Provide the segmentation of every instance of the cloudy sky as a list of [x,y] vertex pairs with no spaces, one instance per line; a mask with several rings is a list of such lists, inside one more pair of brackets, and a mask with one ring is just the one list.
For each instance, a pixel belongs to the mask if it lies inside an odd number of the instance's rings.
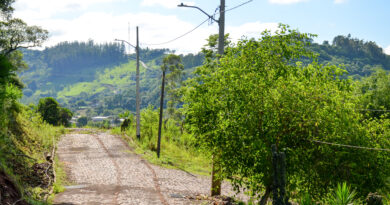
[[[141,47],[162,48],[169,48],[179,53],[198,52],[205,43],[205,39],[210,35],[218,32],[218,27],[216,23],[206,22],[192,32],[179,39],[166,44],[154,45],[169,41],[191,30],[207,19],[206,15],[195,9],[187,8],[178,8],[179,0],[33,0],[16,0],[15,7],[15,16],[21,18],[29,24],[40,26],[50,31],[50,38],[44,46],[50,46],[62,41],[84,41],[91,39],[97,42],[112,42],[115,38],[129,40],[134,46],[135,42],[135,27],[139,25],[140,41]],[[327,40],[331,41],[335,35],[346,35],[350,34],[354,37],[368,41],[374,41],[390,55],[390,0],[254,0],[253,1],[233,10],[226,12],[226,31],[235,41],[243,36],[250,37],[259,37],[261,32],[265,29],[276,30],[278,23],[284,23],[303,32],[319,34],[315,41],[320,42]],[[219,4],[220,0],[183,0],[186,4],[198,6],[210,14],[214,14]],[[226,9],[232,8],[249,0],[226,0]]]

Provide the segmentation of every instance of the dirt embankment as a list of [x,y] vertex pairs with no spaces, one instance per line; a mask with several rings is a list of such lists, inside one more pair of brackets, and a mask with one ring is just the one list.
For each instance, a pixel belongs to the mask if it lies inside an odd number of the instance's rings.
[[7,204],[14,205],[12,204],[19,205],[29,205],[25,201],[21,199],[21,194],[18,190],[15,185],[10,179],[4,172],[0,171],[0,204],[3,205],[9,205]]

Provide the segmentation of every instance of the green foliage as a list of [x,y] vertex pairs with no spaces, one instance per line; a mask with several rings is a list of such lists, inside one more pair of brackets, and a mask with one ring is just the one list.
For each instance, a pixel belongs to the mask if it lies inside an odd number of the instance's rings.
[[52,125],[57,126],[61,125],[66,126],[70,126],[70,121],[73,115],[73,114],[69,109],[60,107],[59,103],[53,98],[49,97],[40,100],[37,107],[37,111],[42,115],[43,120]]
[[0,28],[1,32],[0,39],[0,46],[1,50],[0,54],[6,56],[17,50],[17,49],[24,48],[39,46],[48,38],[48,32],[45,30],[37,26],[29,26],[24,22],[20,19],[10,17],[0,20]]
[[[196,149],[194,138],[181,127],[181,122],[171,118],[165,118],[162,128],[161,155],[159,159],[155,155],[157,139],[158,117],[158,111],[152,106],[148,106],[148,108],[141,110],[141,138],[140,142],[136,137],[136,130],[135,117],[131,118],[133,123],[130,124],[129,128],[125,130],[125,134],[131,138],[123,136],[125,140],[132,144],[136,148],[136,152],[144,157],[151,162],[160,165],[171,168],[180,169],[194,173],[205,175],[208,175],[210,171],[210,159],[197,148]],[[121,134],[119,127],[112,130],[116,134]]]
[[381,69],[378,69],[370,76],[362,79],[362,81],[358,83],[357,90],[357,94],[361,99],[361,109],[370,117],[380,118],[381,116],[389,118],[389,113],[381,110],[390,110],[390,76],[389,72]]
[[335,190],[333,194],[331,194],[329,198],[327,203],[333,205],[350,205],[355,204],[355,202],[356,192],[353,190],[344,182],[345,183],[339,184],[337,185],[337,189]]
[[374,133],[367,130],[380,130],[378,122],[364,121],[355,106],[356,100],[353,94],[353,85],[351,80],[340,77],[346,72],[342,69],[331,65],[324,66],[314,61],[306,66],[297,61],[302,57],[313,58],[314,54],[306,49],[310,42],[311,34],[303,34],[282,25],[280,31],[273,35],[269,32],[264,32],[262,38],[258,40],[251,39],[239,41],[237,45],[228,47],[224,56],[219,61],[218,67],[213,60],[196,70],[194,78],[188,81],[188,85],[185,91],[184,105],[186,118],[192,132],[201,146],[215,156],[217,161],[222,167],[222,176],[230,179],[237,186],[244,186],[257,195],[267,187],[272,187],[271,145],[276,143],[278,150],[286,152],[288,191],[308,191],[313,197],[319,197],[327,193],[327,188],[344,180],[355,187],[360,198],[369,192],[385,186],[385,180],[390,170],[387,153],[338,147],[314,143],[313,140],[369,147],[377,147],[388,146],[388,135],[380,132]]
[[[370,41],[366,42],[355,38],[351,38],[351,35],[343,36],[339,35],[334,38],[331,45],[327,42],[320,44],[313,43],[309,48],[319,55],[318,59],[321,64],[326,64],[339,65],[344,64],[346,69],[349,73],[349,75],[354,75],[359,78],[361,76],[367,76],[374,72],[376,67],[381,67],[387,70],[390,70],[390,56],[385,54],[382,48],[378,46],[375,42]],[[310,63],[310,60],[304,62]]]
[[314,203],[311,197],[308,193],[306,193],[300,198],[299,203],[301,205],[316,205],[315,201]]
[[87,125],[89,120],[88,121],[88,117],[84,116],[81,117],[77,119],[77,124],[76,122],[77,127],[83,127]]

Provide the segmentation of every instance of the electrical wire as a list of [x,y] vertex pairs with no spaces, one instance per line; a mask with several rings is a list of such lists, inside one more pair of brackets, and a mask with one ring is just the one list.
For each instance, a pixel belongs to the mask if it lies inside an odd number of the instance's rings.
[[224,11],[227,12],[238,8],[253,1],[254,0],[251,0],[247,1],[243,3],[229,9],[228,9]]
[[390,110],[386,110],[374,109],[356,109],[359,111],[365,111],[380,112],[390,112]]
[[[212,18],[209,17],[197,26],[192,29],[189,31],[175,38],[165,42],[159,43],[153,43],[151,44],[143,43],[143,45],[150,46],[162,45],[170,43],[179,39],[191,33],[197,29]],[[253,1],[254,0],[251,0],[247,1],[224,11],[225,12],[227,12],[238,8]],[[214,16],[221,12],[215,12]]]
[[165,42],[159,43],[147,44],[143,43],[143,45],[150,46],[158,45],[162,45],[170,43],[179,39],[189,34],[197,29],[209,20],[211,18],[208,18],[201,23],[189,31],[171,40]]
[[390,152],[390,149],[380,148],[374,148],[358,146],[350,145],[341,144],[328,142],[325,142],[317,140],[308,140],[308,141],[317,143],[321,144],[325,144],[328,145],[344,147],[358,149],[363,149],[368,150],[383,151]]

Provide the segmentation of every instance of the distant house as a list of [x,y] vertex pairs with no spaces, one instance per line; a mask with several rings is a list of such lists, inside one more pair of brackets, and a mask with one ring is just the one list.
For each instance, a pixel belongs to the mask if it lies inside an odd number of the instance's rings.
[[105,120],[110,120],[110,117],[100,116],[95,116],[97,117],[92,117],[92,121],[95,122],[101,122]]

